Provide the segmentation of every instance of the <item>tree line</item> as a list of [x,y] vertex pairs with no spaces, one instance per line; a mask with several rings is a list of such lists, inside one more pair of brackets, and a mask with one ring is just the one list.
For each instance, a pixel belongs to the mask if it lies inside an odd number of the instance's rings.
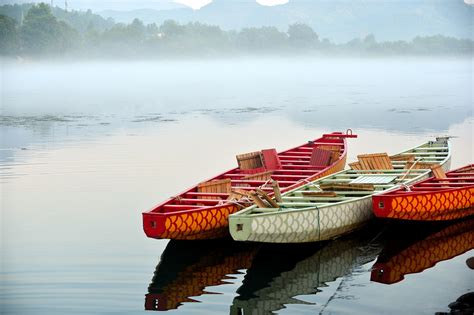
[[[172,20],[164,21],[160,26],[154,23],[146,25],[137,18],[131,24],[116,23],[111,19],[105,19],[89,11],[84,12],[76,11],[68,12],[42,3],[37,5],[0,6],[0,55],[35,57],[58,55],[78,55],[86,57],[139,57],[182,56],[227,56],[243,54],[268,54],[283,55],[296,53],[310,55],[376,55],[472,55],[474,42],[469,39],[459,39],[440,35],[432,36],[418,36],[410,41],[377,42],[374,36],[369,34],[363,38],[357,38],[342,44],[336,44],[327,39],[321,39],[310,26],[299,23],[290,25],[285,33],[274,27],[249,27],[238,31],[232,30],[226,31],[217,26],[195,22],[186,24],[180,24]],[[27,13],[23,15],[24,6],[28,8]]]

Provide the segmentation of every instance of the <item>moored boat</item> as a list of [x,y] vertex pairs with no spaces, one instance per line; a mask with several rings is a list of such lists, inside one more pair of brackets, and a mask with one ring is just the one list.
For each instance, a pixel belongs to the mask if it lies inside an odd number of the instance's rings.
[[253,191],[258,188],[266,192],[270,197],[273,193],[273,189],[264,185],[273,180],[278,181],[281,191],[285,192],[303,185],[309,181],[325,176],[344,169],[347,155],[347,149],[346,138],[355,138],[351,130],[346,133],[337,132],[326,134],[315,140],[277,154],[275,148],[236,156],[239,166],[193,187],[178,195],[167,200],[150,210],[143,213],[143,228],[147,236],[153,238],[183,239],[187,240],[208,239],[222,237],[228,234],[228,215],[233,213],[251,204],[246,196],[246,192]]
[[380,192],[393,190],[401,186],[421,181],[429,177],[431,171],[430,166],[438,165],[445,170],[449,169],[451,156],[449,138],[441,137],[390,157],[386,154],[371,154],[358,156],[359,161],[350,164],[352,169],[339,172],[314,181],[285,193],[277,203],[277,207],[263,207],[254,205],[231,215],[229,219],[229,227],[231,235],[235,240],[278,243],[294,243],[318,241],[331,239],[354,230],[373,218],[372,205],[372,195]]
[[474,164],[473,164],[448,172],[445,174],[441,173],[428,179],[410,186],[404,186],[392,191],[379,194],[373,196],[373,210],[375,215],[380,218],[385,218],[405,220],[429,221],[452,220],[474,215]]

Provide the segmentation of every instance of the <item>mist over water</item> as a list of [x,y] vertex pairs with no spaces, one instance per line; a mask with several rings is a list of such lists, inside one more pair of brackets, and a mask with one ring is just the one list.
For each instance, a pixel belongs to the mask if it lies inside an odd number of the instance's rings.
[[[441,135],[453,135],[453,168],[473,162],[473,102],[472,59],[389,59],[324,59],[296,58],[243,58],[239,59],[88,62],[29,62],[3,61],[1,66],[0,149],[1,218],[2,234],[0,305],[6,314],[38,314],[143,313],[145,298],[157,264],[168,259],[173,247],[167,240],[147,240],[141,227],[141,212],[196,183],[234,166],[236,154],[272,147],[282,150],[315,138],[322,133],[352,128],[360,137],[349,141],[349,162],[361,153],[380,152],[394,153]],[[204,248],[194,264],[181,266],[184,271],[202,266],[202,288],[186,298],[202,302],[182,301],[176,314],[202,313],[225,314],[237,306],[267,305],[267,311],[310,314],[324,310],[340,313],[397,313],[403,303],[408,313],[432,314],[437,311],[449,311],[447,305],[472,289],[472,273],[464,262],[474,254],[471,248],[419,273],[407,275],[401,283],[387,285],[369,281],[370,273],[378,252],[387,249],[383,243],[373,244],[369,241],[382,232],[376,229],[367,239],[349,238],[325,247],[310,247],[268,268],[265,280],[257,277],[263,265],[252,264],[253,254],[266,264],[279,260],[281,252],[270,249],[245,249],[235,265],[225,268],[235,253],[206,256],[209,250]],[[306,286],[284,286],[292,278],[312,279],[319,271],[320,279]],[[195,278],[171,277],[171,283],[182,283],[177,292],[183,292]],[[217,282],[210,276],[216,270],[224,270]],[[353,248],[372,248],[360,254]],[[165,265],[164,274],[174,275]]]

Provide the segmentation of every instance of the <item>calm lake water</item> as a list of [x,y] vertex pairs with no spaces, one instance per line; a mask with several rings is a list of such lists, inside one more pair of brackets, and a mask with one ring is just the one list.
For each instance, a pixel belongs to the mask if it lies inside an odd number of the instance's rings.
[[441,135],[452,135],[453,168],[473,162],[473,99],[472,60],[400,59],[353,60],[339,59],[330,60],[244,59],[215,61],[24,63],[3,61],[1,74],[0,143],[1,270],[0,311],[6,314],[136,314],[161,310],[176,314],[367,314],[430,314],[449,311],[448,304],[474,290],[474,272],[465,262],[474,255],[474,219],[446,224],[388,224],[377,221],[359,232],[331,242],[285,246],[237,243],[227,239],[207,242],[179,242],[147,239],[142,230],[140,213],[166,198],[235,165],[235,154],[274,147],[280,150],[295,146],[328,132],[352,128],[359,138],[349,140],[349,162],[361,153],[380,152],[394,153]]

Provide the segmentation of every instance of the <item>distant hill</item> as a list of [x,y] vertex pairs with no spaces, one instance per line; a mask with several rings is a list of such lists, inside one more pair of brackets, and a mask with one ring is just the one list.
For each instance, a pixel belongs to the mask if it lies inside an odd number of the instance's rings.
[[172,19],[182,23],[197,21],[204,23],[218,25],[223,29],[240,29],[246,27],[275,26],[282,30],[286,30],[289,24],[299,22],[310,25],[322,38],[328,38],[337,42],[343,42],[372,33],[379,40],[408,40],[418,35],[423,36],[439,34],[461,38],[473,38],[473,32],[474,6],[466,4],[463,0],[400,0],[396,1],[378,0],[291,0],[288,4],[270,7],[262,6],[252,0],[216,0],[197,11],[186,7],[166,10],[145,9],[129,11],[110,10],[97,12],[105,17],[111,17],[116,21],[130,23],[136,16],[146,23],[155,23],[159,24],[168,19]]

